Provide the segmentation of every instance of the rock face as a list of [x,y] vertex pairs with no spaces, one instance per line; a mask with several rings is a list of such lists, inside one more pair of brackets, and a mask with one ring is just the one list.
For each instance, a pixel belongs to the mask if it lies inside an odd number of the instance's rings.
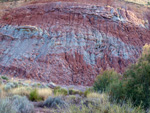
[[134,63],[139,56],[142,50],[142,46],[146,43],[150,43],[150,32],[148,27],[148,23],[144,23],[141,19],[137,18],[135,14],[130,11],[123,9],[117,9],[117,8],[83,4],[62,2],[50,2],[48,3],[41,3],[33,4],[11,10],[6,13],[0,21],[0,73],[17,77],[27,78],[31,79],[35,79],[47,82],[53,82],[59,84],[63,84],[86,85],[90,85],[94,82],[95,78],[101,71],[106,69],[113,68],[119,72],[123,72],[126,67],[131,63]]

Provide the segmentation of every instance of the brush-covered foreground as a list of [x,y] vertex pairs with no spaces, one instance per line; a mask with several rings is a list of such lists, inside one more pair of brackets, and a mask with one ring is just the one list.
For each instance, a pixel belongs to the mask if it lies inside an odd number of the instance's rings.
[[133,107],[131,103],[130,102],[122,104],[118,104],[115,102],[110,102],[109,99],[109,95],[105,93],[99,93],[94,91],[93,88],[86,89],[85,91],[81,91],[76,89],[70,88],[63,88],[59,86],[55,86],[54,89],[50,88],[48,84],[40,83],[34,82],[36,83],[31,83],[31,81],[27,81],[13,80],[10,79],[5,76],[1,76],[0,93],[0,113],[37,113],[41,112],[48,113],[141,113],[145,112],[139,107]]
[[0,109],[0,113],[34,113],[38,112],[51,113],[143,113],[144,111],[139,107],[134,107],[129,103],[120,105],[109,101],[109,97],[108,95],[103,93],[101,94],[90,90],[85,97],[83,92],[82,96],[81,93],[73,95],[70,95],[68,90],[67,96],[63,91],[59,92],[60,96],[56,96],[53,89],[47,88],[41,88],[25,87],[19,86],[16,88],[12,88],[6,91],[4,88],[5,84],[1,85],[1,94]]

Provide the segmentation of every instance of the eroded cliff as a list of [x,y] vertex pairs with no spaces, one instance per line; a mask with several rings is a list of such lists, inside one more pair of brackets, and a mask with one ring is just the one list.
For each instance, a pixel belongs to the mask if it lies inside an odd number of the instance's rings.
[[134,63],[139,56],[142,50],[143,45],[150,42],[150,37],[149,24],[136,16],[132,11],[126,10],[122,8],[114,8],[109,6],[105,6],[93,5],[69,2],[46,2],[42,3],[31,4],[11,10],[7,11],[0,21],[0,73],[17,77],[35,79],[48,82],[51,81],[55,83],[62,84],[87,85],[91,85],[94,81],[96,76],[103,70],[107,69],[112,68],[119,72],[123,72],[126,67],[131,63]]

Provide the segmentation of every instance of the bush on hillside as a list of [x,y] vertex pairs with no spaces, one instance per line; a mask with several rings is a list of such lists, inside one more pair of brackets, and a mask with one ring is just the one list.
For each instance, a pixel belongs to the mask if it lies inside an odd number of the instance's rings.
[[107,70],[103,72],[101,73],[103,74],[98,75],[95,82],[94,83],[93,87],[95,91],[101,92],[106,91],[106,89],[111,83],[116,82],[119,80],[119,76],[120,76],[118,73],[113,70]]
[[150,108],[150,47],[149,45],[145,45],[143,49],[143,51],[142,55],[139,60],[138,60],[136,64],[134,64],[128,68],[126,72],[124,73],[124,77],[127,83],[126,86],[126,96],[131,99],[131,100],[134,104],[134,105],[138,106],[140,105],[144,107],[146,110],[149,106]]
[[121,102],[121,104],[123,100],[124,101],[127,99],[126,94],[126,82],[122,81],[116,81],[118,82],[114,82],[110,84],[107,88],[107,91],[105,91],[109,94],[110,98],[109,97],[110,101]]
[[75,94],[83,95],[84,93],[82,91],[73,89],[69,89],[68,93],[69,91],[69,95],[77,95]]
[[13,88],[17,88],[18,86],[19,85],[15,82],[11,82],[7,83],[4,87],[4,90],[7,91]]
[[143,108],[148,108],[150,105],[150,62],[148,60],[149,58],[150,60],[150,54],[148,59],[146,60],[148,61],[140,61],[136,64],[131,66],[130,69],[127,70],[124,74],[124,75],[126,78],[128,82],[126,86],[126,91],[127,97],[130,97],[132,101],[133,101],[135,105],[141,105],[145,107]]
[[53,92],[54,92],[54,95],[57,96],[66,96],[68,94],[68,90],[63,88],[57,87],[56,87]]
[[33,113],[34,112],[34,108],[33,104],[31,104],[27,98],[25,96],[23,97],[16,95],[14,97],[13,95],[12,102],[12,103],[14,107],[15,108],[17,113]]
[[32,88],[26,87],[19,87],[12,89],[8,92],[12,95],[16,95],[25,96],[29,97],[30,93],[31,90],[32,92]]
[[87,88],[84,92],[84,97],[87,97],[88,94],[94,92],[93,89],[94,88]]
[[8,77],[4,76],[2,76],[0,77],[4,80],[9,80]]
[[124,72],[122,80],[118,81],[118,75],[116,72],[110,71],[106,71],[101,75],[98,76],[93,86],[96,91],[107,91],[110,96],[110,99],[118,102],[126,100],[131,100],[135,106],[141,106],[147,109],[150,107],[150,47],[149,45],[145,45],[143,49],[143,52],[137,63],[132,65]]
[[46,101],[45,100],[43,105],[46,107],[52,108],[56,108],[60,107],[61,108],[65,108],[67,105],[68,104],[59,97],[54,97],[56,98],[49,97]]
[[49,96],[51,96],[53,92],[52,93],[52,89],[48,88],[38,88],[37,91],[39,96],[42,100],[46,100]]
[[30,93],[29,96],[29,100],[34,101],[39,101],[43,100],[39,95],[37,89],[33,89]]
[[15,113],[16,111],[16,110],[9,99],[0,99],[0,113]]
[[0,113],[33,113],[34,112],[34,108],[33,103],[32,105],[26,97],[16,96],[18,95],[11,97],[13,98],[0,99]]

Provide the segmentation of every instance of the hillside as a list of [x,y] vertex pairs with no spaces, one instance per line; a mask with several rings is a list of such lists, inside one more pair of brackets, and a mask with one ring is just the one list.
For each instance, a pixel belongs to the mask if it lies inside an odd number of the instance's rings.
[[[113,68],[121,74],[129,64],[134,63],[141,54],[143,45],[150,42],[150,34],[149,25],[150,19],[148,7],[141,6],[144,13],[139,12],[134,9],[130,9],[131,4],[126,5],[126,7],[122,6],[118,7],[119,3],[117,4],[113,1],[91,0],[87,2],[87,0],[68,1],[64,0],[59,1],[57,0],[48,1],[44,0],[40,1],[28,2],[17,7],[5,10],[0,20],[0,73],[8,76],[38,80],[46,82],[50,82],[51,81],[58,84],[73,85],[83,85],[88,86],[92,85],[97,75],[103,70]],[[136,5],[132,4],[134,8]],[[119,2],[123,4],[125,2]]]

